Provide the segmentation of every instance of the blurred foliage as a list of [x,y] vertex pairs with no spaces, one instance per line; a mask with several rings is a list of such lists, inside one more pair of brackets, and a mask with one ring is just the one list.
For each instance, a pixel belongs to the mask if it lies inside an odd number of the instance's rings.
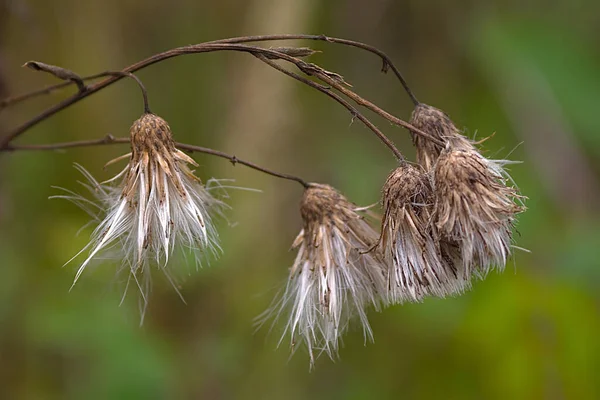
[[[485,143],[490,155],[525,161],[512,167],[513,177],[529,200],[518,227],[517,244],[532,253],[518,251],[505,273],[492,275],[461,297],[394,307],[370,316],[376,341],[365,346],[359,329],[348,334],[338,362],[319,358],[315,371],[309,373],[307,356],[301,350],[290,359],[285,343],[277,351],[278,328],[255,331],[251,320],[264,309],[285,279],[294,254],[286,252],[300,226],[297,205],[301,191],[296,186],[198,154],[200,177],[236,178],[235,185],[262,189],[260,194],[231,189],[229,221],[220,223],[224,255],[198,272],[179,259],[171,265],[188,278],[181,288],[186,305],[162,279],[156,279],[146,320],[140,328],[136,297],[130,295],[119,308],[123,284],[114,280],[114,265],[98,265],[86,271],[78,285],[69,291],[76,263],[59,268],[86,243],[89,229],[76,233],[87,221],[85,213],[65,202],[47,199],[58,186],[77,190],[79,177],[71,165],[78,161],[102,180],[117,169],[101,170],[104,163],[126,150],[117,146],[48,153],[17,153],[0,155],[0,399],[383,399],[387,398],[502,399],[600,399],[600,291],[600,188],[600,120],[597,116],[600,92],[600,3],[593,1],[405,1],[223,0],[219,2],[140,0],[75,1],[5,0],[0,2],[0,71],[4,95],[21,93],[53,83],[51,77],[19,68],[30,58],[59,65],[84,74],[119,68],[167,48],[231,36],[271,33],[320,33],[360,40],[380,47],[395,59],[421,100],[446,110],[469,135],[495,136]],[[371,134],[335,103],[242,54],[207,54],[176,58],[139,72],[148,89],[153,110],[169,121],[178,140],[222,149],[269,167],[333,184],[359,204],[373,204],[394,160]],[[34,127],[19,142],[44,143],[124,134],[142,110],[139,94],[132,82],[123,81]],[[406,119],[411,113],[410,103],[393,77],[380,74],[378,60],[365,52],[319,43],[301,43],[323,51],[310,60],[344,75],[358,92]],[[1,112],[0,131],[11,128],[67,95],[67,90]],[[407,133],[378,120],[379,125],[412,157],[411,145]]]

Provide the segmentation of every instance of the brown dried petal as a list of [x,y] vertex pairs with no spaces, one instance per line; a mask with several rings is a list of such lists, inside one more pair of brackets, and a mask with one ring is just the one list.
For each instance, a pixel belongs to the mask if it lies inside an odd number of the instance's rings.
[[392,172],[384,185],[382,202],[384,210],[384,217],[379,245],[387,262],[391,302],[418,301],[427,295],[444,296],[464,291],[469,285],[469,280],[457,276],[453,259],[442,256],[439,244],[434,238],[430,223],[432,207],[432,189],[430,178],[420,167],[404,164]]
[[[469,143],[468,139],[463,136],[449,117],[442,111],[434,107],[421,103],[415,107],[411,116],[410,123],[417,128],[427,133],[436,139],[438,139],[445,143],[451,138],[463,138],[465,143]],[[422,165],[426,171],[432,170],[436,161],[444,147],[418,135],[413,135],[413,142],[416,148],[416,154],[418,163]]]
[[502,270],[510,253],[511,232],[515,215],[523,210],[515,201],[520,197],[515,189],[506,185],[505,180],[490,168],[491,161],[486,159],[474,150],[462,150],[452,145],[442,152],[435,167],[434,177],[436,205],[434,219],[440,238],[458,246],[461,250],[461,256],[467,274],[474,272],[484,276],[493,265]]

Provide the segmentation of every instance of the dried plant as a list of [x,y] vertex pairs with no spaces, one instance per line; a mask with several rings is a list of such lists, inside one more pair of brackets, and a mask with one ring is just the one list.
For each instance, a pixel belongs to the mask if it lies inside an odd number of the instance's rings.
[[[294,242],[297,255],[282,293],[259,320],[261,324],[271,319],[285,321],[283,340],[289,333],[293,350],[299,341],[307,347],[312,366],[316,357],[323,352],[335,359],[344,333],[354,320],[361,326],[366,340],[374,338],[367,317],[368,309],[406,301],[420,301],[426,297],[458,294],[469,288],[472,277],[484,277],[491,268],[502,269],[511,253],[512,229],[518,213],[524,210],[521,196],[504,168],[508,161],[488,159],[482,156],[474,142],[463,136],[446,114],[440,110],[419,102],[390,58],[380,50],[364,43],[319,35],[268,35],[225,39],[177,48],[157,54],[118,71],[106,72],[84,77],[64,68],[34,61],[24,64],[29,68],[51,74],[65,82],[0,101],[0,111],[26,100],[73,85],[78,86],[76,93],[0,136],[0,152],[46,150],[130,143],[131,153],[116,160],[129,159],[128,165],[113,178],[99,183],[81,166],[77,167],[88,180],[86,186],[96,199],[90,200],[69,190],[61,197],[69,199],[87,211],[98,224],[91,241],[81,252],[89,251],[76,275],[75,282],[87,266],[101,254],[113,251],[122,261],[130,280],[135,280],[142,291],[144,309],[150,287],[150,266],[155,265],[169,277],[168,261],[176,247],[188,249],[199,259],[204,254],[218,251],[217,234],[211,222],[212,215],[219,214],[225,205],[190,170],[197,163],[183,151],[214,155],[276,177],[299,183],[304,190],[300,209],[304,227]],[[264,64],[322,93],[341,105],[372,132],[394,154],[397,168],[390,174],[383,188],[381,232],[376,232],[363,217],[362,211],[330,186],[310,183],[298,176],[277,172],[214,149],[175,142],[168,124],[150,111],[146,89],[134,72],[175,56],[221,51],[239,52],[251,55]],[[15,140],[35,125],[123,78],[135,79],[143,95],[144,115],[132,125],[130,138],[107,135],[103,138],[62,143],[27,145],[16,144]],[[263,47],[248,43],[298,39],[319,41],[353,47],[375,54],[382,60],[382,72],[393,71],[415,106],[410,122],[404,121],[354,92],[342,75],[305,60],[318,52],[306,47]],[[418,164],[410,164],[391,140],[369,119],[358,110],[362,106],[385,120],[408,130],[412,136]]]
[[510,185],[510,178],[501,167],[505,161],[488,160],[479,153],[472,144],[464,141],[451,139],[436,163],[434,173],[436,203],[434,220],[441,237],[451,243],[456,243],[460,249],[462,264],[468,274],[475,273],[482,278],[494,267],[503,269],[511,252],[512,230],[517,214],[523,211],[523,206],[519,202],[521,198],[516,189]]
[[421,136],[413,134],[412,136],[416,151],[417,162],[427,171],[431,171],[449,139],[454,138],[459,141],[467,141],[446,113],[434,107],[419,102],[415,107],[412,113],[410,121],[411,124],[427,133],[433,138],[437,139],[437,142]]
[[[83,167],[78,168],[88,180],[87,188],[98,200],[94,203],[82,196],[68,191],[68,195],[54,196],[70,200],[86,209],[99,223],[92,235],[91,241],[80,253],[89,250],[89,255],[79,268],[75,277],[75,284],[86,267],[94,258],[103,257],[106,250],[112,250],[112,256],[121,261],[129,272],[128,283],[132,278],[140,289],[145,307],[150,286],[150,266],[155,263],[172,282],[171,276],[166,268],[170,256],[177,245],[192,252],[198,264],[205,252],[215,254],[219,250],[218,235],[211,221],[211,213],[220,213],[225,204],[214,198],[188,165],[197,166],[195,161],[175,147],[170,128],[166,121],[152,113],[146,113],[134,123],[130,129],[131,153],[110,162],[128,158],[128,165],[114,177],[105,182],[99,183]],[[90,211],[90,206],[100,211]]]
[[282,340],[289,333],[294,348],[299,340],[306,345],[312,364],[315,358],[315,350],[327,353],[331,358],[335,358],[339,345],[339,339],[354,317],[360,323],[366,340],[372,340],[372,332],[367,319],[367,308],[372,307],[379,310],[382,296],[386,289],[381,260],[375,255],[363,252],[377,240],[378,235],[359,213],[357,207],[328,185],[312,184],[304,191],[300,208],[303,224],[303,228],[291,247],[297,250],[297,256],[291,269],[285,290],[259,320],[261,324],[270,318],[283,318],[287,320]]
[[384,212],[381,235],[378,246],[385,256],[388,269],[387,273],[390,301],[394,303],[406,301],[419,301],[430,295],[443,297],[463,292],[469,285],[469,278],[458,273],[457,267],[452,260],[442,255],[439,243],[432,234],[431,217],[434,199],[430,176],[419,166],[403,163],[390,174],[385,183],[382,196],[382,203]]
[[493,268],[503,269],[511,253],[512,231],[517,214],[524,210],[522,199],[504,167],[511,162],[507,160],[491,160],[484,157],[478,150],[475,143],[463,135],[444,111],[421,103],[414,108],[411,119],[412,123],[433,137],[442,141],[443,146],[413,134],[418,162],[432,174],[435,199],[435,209],[433,217],[434,235],[440,246],[442,257],[460,267],[457,273],[466,277],[474,275],[483,277]]

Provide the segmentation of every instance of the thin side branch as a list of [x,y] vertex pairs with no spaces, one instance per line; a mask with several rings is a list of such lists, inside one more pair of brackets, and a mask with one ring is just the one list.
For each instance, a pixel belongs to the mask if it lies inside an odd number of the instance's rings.
[[329,90],[329,88],[312,81],[285,69],[273,61],[261,55],[256,55],[257,58],[286,75],[291,77],[327,95],[345,107],[351,114],[353,118],[357,118],[373,132],[394,154],[399,161],[404,161],[404,157],[400,151],[389,138],[382,133],[376,126],[347,101],[337,94]]
[[272,176],[288,180],[296,181],[301,184],[304,188],[308,188],[310,184],[301,178],[293,175],[277,172],[270,170],[248,161],[242,160],[233,155],[228,154],[220,151],[208,148],[186,144],[180,143],[176,143],[176,146],[181,149],[191,152],[199,152],[227,159],[235,166],[237,163]]
[[148,114],[151,113],[150,106],[149,108],[149,103],[147,91],[144,85],[141,80],[137,76],[130,72],[117,71],[113,72],[109,71],[104,73],[105,76],[122,76],[129,77],[135,80],[140,89],[142,93],[144,106],[144,113]]
[[[38,96],[50,94],[61,89],[71,86],[74,83],[71,81],[66,81],[61,83],[53,85],[48,86],[44,88],[23,94],[7,98],[0,100],[0,112],[5,108],[19,103]],[[106,72],[101,73],[80,78],[84,81],[88,81],[97,79],[102,77],[106,77]]]
[[[340,44],[361,49],[372,53],[378,56],[382,62],[382,72],[386,73],[391,69],[402,85],[414,104],[418,106],[419,102],[408,85],[405,79],[388,55],[382,51],[375,47],[361,42],[322,35],[290,34],[284,34],[282,35],[264,35],[240,37],[211,41],[206,43],[242,43],[272,41],[291,40],[305,40],[324,41],[330,43]],[[28,93],[0,100],[0,111],[4,108],[28,99],[53,92],[71,85],[73,81],[68,81]],[[294,57],[303,57],[310,56],[318,51],[307,48],[302,48],[276,47],[270,49],[282,53],[286,53]],[[105,72],[99,74],[80,78],[83,82],[107,76]]]
[[[180,55],[219,51],[234,51],[245,52],[255,55],[259,54],[269,58],[281,59],[293,63],[302,71],[310,74],[320,70],[318,77],[350,97],[358,104],[365,106],[391,122],[404,127],[419,135],[432,139],[429,135],[404,121],[388,113],[346,88],[340,90],[341,85],[321,68],[305,62],[297,58],[269,49],[259,47],[236,44],[225,44],[205,43],[203,44],[181,47],[158,54],[125,68],[122,73],[131,73],[161,61]],[[0,149],[4,148],[13,140],[25,131],[58,112],[121,79],[123,76],[115,76],[89,86],[86,90],[78,93],[66,99],[16,128],[0,139]]]
[[[60,79],[76,83],[80,94],[88,90],[88,89],[84,82],[84,78],[82,78],[77,74],[70,70],[60,67],[35,61],[29,61],[23,65],[35,70],[49,73]],[[128,77],[135,80],[143,95],[144,109],[144,113],[151,113],[148,98],[147,91],[140,79],[131,72],[117,71],[108,71],[101,74],[95,75],[95,77],[115,76],[118,77]]]
[[[37,151],[60,150],[69,148],[84,147],[89,147],[101,145],[122,144],[130,143],[132,139],[123,137],[118,138],[108,134],[104,138],[98,139],[47,144],[35,145],[16,145],[10,144],[4,148],[0,149],[0,152],[27,151]],[[190,152],[197,152],[212,155],[229,160],[234,165],[239,164],[275,177],[293,181],[300,183],[303,187],[308,188],[311,184],[299,177],[293,175],[277,172],[260,166],[254,163],[240,159],[237,156],[228,154],[214,149],[177,142],[175,146],[180,149]]]
[[344,45],[361,49],[372,53],[378,56],[382,61],[382,72],[387,73],[390,68],[401,83],[406,92],[415,106],[420,103],[408,85],[406,80],[391,59],[386,53],[375,47],[361,42],[322,35],[289,34],[284,34],[280,35],[263,35],[243,37],[219,40],[208,43],[240,43],[285,40],[309,40],[322,41]]
[[90,147],[100,145],[104,145],[124,143],[130,143],[130,138],[117,138],[110,134],[107,134],[106,136],[100,139],[85,140],[79,141],[65,142],[48,144],[28,145],[18,145],[10,144],[4,148],[0,149],[0,152],[27,151],[36,151],[59,150],[80,147]]
[[409,123],[393,115],[360,96],[342,84],[321,68],[313,64],[307,63],[301,60],[297,60],[301,62],[295,64],[305,73],[316,77],[326,83],[351,99],[356,103],[374,112],[390,122],[405,128],[433,142],[442,146],[446,145],[442,141],[415,127]]

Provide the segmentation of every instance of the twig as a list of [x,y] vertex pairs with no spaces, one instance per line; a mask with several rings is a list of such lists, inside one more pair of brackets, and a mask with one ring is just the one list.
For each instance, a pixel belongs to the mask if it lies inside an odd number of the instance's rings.
[[[88,90],[88,89],[84,82],[84,79],[72,71],[61,67],[56,66],[35,61],[29,61],[23,65],[37,71],[41,71],[49,73],[60,79],[76,83],[80,94]],[[151,113],[148,98],[147,91],[140,79],[131,72],[117,71],[108,71],[94,76],[97,77],[111,76],[122,77],[129,77],[135,80],[141,91],[143,96],[144,108],[144,113]]]
[[415,127],[411,124],[393,115],[379,107],[350,90],[336,79],[332,78],[330,74],[318,66],[298,60],[299,62],[295,63],[305,74],[315,76],[322,81],[326,83],[351,99],[358,104],[372,111],[391,122],[407,129],[441,146],[445,146],[444,142]]
[[38,71],[49,73],[60,79],[67,81],[74,82],[77,86],[80,93],[86,90],[86,86],[82,78],[78,75],[72,71],[65,68],[39,62],[35,61],[28,61],[22,66]]
[[389,138],[382,133],[375,125],[344,99],[324,86],[312,81],[292,72],[287,70],[271,60],[261,55],[257,55],[256,57],[265,63],[285,74],[305,84],[314,88],[332,98],[349,110],[353,118],[357,118],[371,130],[375,133],[380,140],[394,153],[398,160],[403,161],[404,157],[400,151]]
[[[218,51],[237,51],[263,55],[266,57],[279,58],[294,64],[304,72],[309,71],[312,64],[307,63],[297,58],[272,50],[259,47],[236,44],[216,44],[211,42],[202,44],[183,47],[160,53],[125,68],[122,72],[129,73],[136,71],[161,61],[181,55]],[[87,87],[87,90],[78,93],[64,100],[58,104],[46,110],[7,134],[0,141],[0,150],[25,131],[58,112],[121,79],[123,76],[114,76]],[[366,106],[391,122],[409,129],[413,132],[428,138],[432,139],[429,135],[404,121],[386,112],[347,89],[344,94],[351,93],[351,98],[359,104]],[[327,76],[330,82],[334,82],[339,91],[339,84],[324,73],[322,76]]]
[[151,113],[150,106],[149,108],[149,103],[147,91],[141,80],[137,76],[130,72],[116,71],[110,71],[103,74],[106,76],[124,76],[129,77],[135,80],[139,87],[142,93],[144,105],[144,113],[148,114]]
[[[0,112],[5,108],[29,99],[42,95],[49,94],[56,91],[69,86],[74,83],[71,81],[67,81],[54,85],[48,86],[44,88],[30,92],[20,95],[5,98],[0,101]],[[107,76],[105,72],[101,73],[80,78],[84,81],[87,81],[96,79]]]
[[[357,48],[370,52],[378,56],[382,62],[382,72],[387,73],[390,68],[401,83],[403,87],[415,105],[419,104],[419,102],[408,85],[405,79],[388,55],[376,47],[360,42],[346,39],[331,37],[324,35],[284,34],[282,35],[266,35],[239,37],[212,41],[206,43],[242,43],[287,40],[305,40],[324,41],[330,43],[335,43]],[[6,107],[37,96],[50,93],[68,86],[73,82],[69,81],[17,96],[4,99],[0,101],[0,111]],[[286,53],[286,49],[291,50],[288,54],[295,57],[303,57],[311,55],[317,51],[306,48],[270,48],[281,53]],[[80,78],[84,81],[92,80],[101,77],[106,76],[106,73],[99,74]]]
[[[101,145],[122,144],[130,143],[131,139],[123,137],[118,138],[108,134],[103,138],[99,139],[36,145],[16,145],[10,144],[0,150],[0,152],[27,151],[41,151],[56,150],[80,147],[88,147]],[[236,156],[212,149],[178,142],[174,144],[177,148],[191,152],[197,152],[216,156],[222,158],[228,159],[233,165],[240,164],[272,176],[298,182],[307,189],[311,184],[299,177],[293,175],[277,172],[260,166],[251,162],[240,159]]]
[[288,180],[296,181],[306,188],[310,187],[311,184],[301,178],[293,175],[276,172],[265,168],[253,163],[239,159],[234,155],[230,155],[220,151],[202,147],[180,143],[175,143],[178,148],[192,152],[199,152],[212,155],[223,158],[228,159],[233,165],[240,164],[275,177],[277,177]]
[[382,67],[381,71],[385,73],[391,68],[394,74],[399,80],[415,106],[420,103],[408,85],[404,77],[388,55],[384,52],[373,46],[360,42],[341,38],[331,37],[323,35],[289,34],[283,34],[281,35],[261,35],[226,39],[209,42],[210,43],[240,43],[283,40],[313,40],[341,44],[361,49],[372,53],[378,56],[382,61]]
[[88,140],[67,142],[49,144],[29,145],[16,145],[10,144],[4,148],[0,149],[0,152],[27,151],[36,151],[57,150],[80,147],[87,147],[99,145],[103,145],[123,143],[130,143],[130,138],[117,138],[110,134],[109,134],[104,137],[105,138]]

